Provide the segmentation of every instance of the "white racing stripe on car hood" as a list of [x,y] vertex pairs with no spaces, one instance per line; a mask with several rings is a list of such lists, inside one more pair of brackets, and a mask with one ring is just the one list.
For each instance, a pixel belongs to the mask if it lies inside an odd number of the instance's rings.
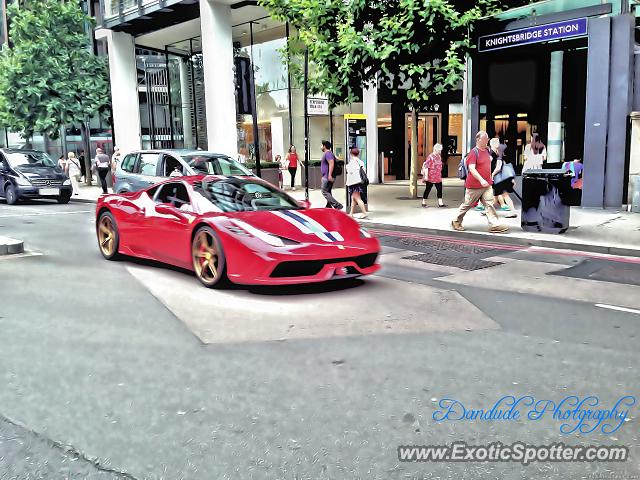
[[281,218],[297,228],[304,234],[315,235],[322,240],[330,243],[344,241],[344,239],[339,232],[330,232],[322,225],[313,219],[296,211],[284,210],[286,211],[274,211],[273,214]]

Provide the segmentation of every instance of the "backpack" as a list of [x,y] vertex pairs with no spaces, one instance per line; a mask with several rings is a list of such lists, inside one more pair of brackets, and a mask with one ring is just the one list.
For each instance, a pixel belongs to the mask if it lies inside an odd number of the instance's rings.
[[337,178],[338,176],[343,174],[343,163],[342,163],[334,156],[334,163],[333,174],[333,178]]
[[464,180],[468,177],[468,173],[467,161],[471,151],[475,151],[477,159],[479,156],[479,152],[476,146],[468,153],[462,158],[459,164],[458,169],[458,178]]

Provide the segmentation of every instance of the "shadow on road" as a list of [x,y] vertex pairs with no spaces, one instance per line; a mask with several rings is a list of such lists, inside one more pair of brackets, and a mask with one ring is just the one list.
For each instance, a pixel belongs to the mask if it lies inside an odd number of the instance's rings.
[[[361,287],[367,282],[360,278],[347,278],[331,280],[326,282],[305,284],[268,286],[262,285],[241,285],[228,282],[215,288],[215,290],[230,291],[246,291],[252,294],[266,296],[281,296],[304,295],[321,294],[346,290]],[[140,266],[162,269],[186,275],[192,278],[194,288],[205,288],[198,280],[192,271],[160,262],[146,259],[122,255],[121,261]]]

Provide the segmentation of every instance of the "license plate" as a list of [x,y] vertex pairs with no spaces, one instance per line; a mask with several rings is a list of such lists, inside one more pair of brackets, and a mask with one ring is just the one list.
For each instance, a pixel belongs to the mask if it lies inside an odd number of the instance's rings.
[[39,194],[45,196],[56,196],[60,194],[60,189],[58,188],[43,188],[39,189]]

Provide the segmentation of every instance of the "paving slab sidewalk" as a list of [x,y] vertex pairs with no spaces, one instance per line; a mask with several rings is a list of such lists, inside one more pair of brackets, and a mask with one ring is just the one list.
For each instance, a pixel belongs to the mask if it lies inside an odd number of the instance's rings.
[[[511,244],[561,248],[619,255],[640,256],[640,214],[627,212],[621,209],[595,209],[572,207],[569,231],[558,235],[523,231],[520,226],[519,201],[514,196],[518,217],[511,219],[505,218],[506,212],[498,212],[502,222],[510,228],[508,234],[491,234],[487,232],[487,219],[478,212],[470,211],[464,219],[465,232],[453,232],[450,224],[464,196],[464,187],[459,179],[444,179],[444,202],[448,205],[445,209],[437,207],[434,188],[428,201],[428,208],[421,208],[421,198],[424,187],[419,185],[419,199],[410,199],[408,183],[400,182],[381,185],[370,185],[369,190],[369,219],[362,222],[377,228],[393,227],[416,232],[474,239]],[[95,202],[102,192],[98,186],[81,186],[80,195],[73,197],[73,201]],[[326,203],[319,190],[310,190],[309,197],[313,208],[322,208]],[[346,193],[344,188],[335,188],[334,195],[339,202],[345,203]],[[305,198],[304,190],[299,187],[294,191],[286,190],[295,198],[301,200]]]

